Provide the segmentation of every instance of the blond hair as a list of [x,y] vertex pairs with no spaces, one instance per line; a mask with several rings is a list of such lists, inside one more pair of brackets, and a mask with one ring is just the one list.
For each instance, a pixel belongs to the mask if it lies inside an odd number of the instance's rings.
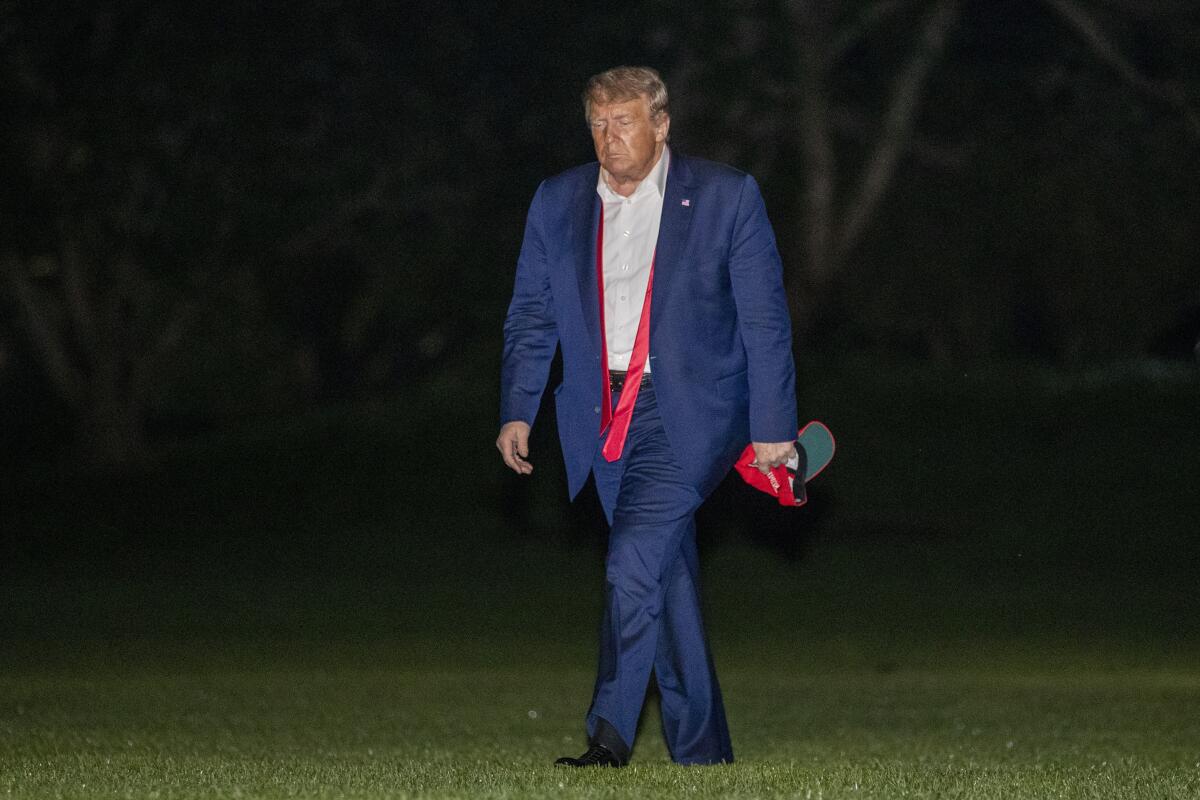
[[668,113],[668,96],[666,87],[660,75],[655,69],[648,67],[619,66],[592,76],[588,81],[582,96],[586,119],[589,123],[593,103],[605,104],[631,100],[644,96],[649,100],[651,119],[657,122],[664,114]]

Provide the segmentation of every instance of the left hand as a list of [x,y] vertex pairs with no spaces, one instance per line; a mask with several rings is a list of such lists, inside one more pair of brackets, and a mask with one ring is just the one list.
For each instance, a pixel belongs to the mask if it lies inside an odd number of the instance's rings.
[[786,463],[795,454],[795,440],[777,443],[769,443],[753,442],[752,446],[755,454],[755,460],[753,464],[763,474],[769,473],[771,469]]

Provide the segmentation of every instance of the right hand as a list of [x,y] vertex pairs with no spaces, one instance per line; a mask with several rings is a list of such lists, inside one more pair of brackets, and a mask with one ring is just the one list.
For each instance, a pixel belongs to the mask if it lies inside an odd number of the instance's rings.
[[525,460],[529,453],[528,447],[530,428],[528,423],[521,421],[511,421],[503,424],[496,441],[496,445],[502,456],[505,464],[519,474],[527,475],[532,472],[534,466]]

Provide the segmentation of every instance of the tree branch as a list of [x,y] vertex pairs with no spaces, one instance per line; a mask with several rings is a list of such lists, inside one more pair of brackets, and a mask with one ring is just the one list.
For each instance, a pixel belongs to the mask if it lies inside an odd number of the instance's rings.
[[1158,83],[1148,78],[1123,54],[1118,46],[1106,34],[1100,25],[1074,0],[1044,0],[1048,5],[1073,28],[1096,57],[1113,69],[1131,88],[1172,107],[1183,115],[1194,137],[1200,138],[1200,114],[1193,108],[1185,93],[1175,87]]
[[38,299],[36,289],[22,272],[20,264],[14,256],[10,255],[0,260],[0,270],[12,288],[13,292],[24,312],[27,331],[35,352],[41,357],[42,365],[51,381],[68,404],[77,409],[82,407],[87,396],[85,376],[72,365],[63,337]]
[[294,257],[306,251],[325,238],[367,211],[378,206],[390,179],[388,172],[384,168],[380,168],[369,184],[341,202],[330,214],[291,237],[279,247],[279,253],[285,257]]
[[837,164],[831,125],[828,92],[826,84],[829,63],[823,44],[828,40],[828,28],[824,8],[792,3],[791,8],[794,24],[802,41],[799,72],[800,144],[805,157],[807,178],[802,206],[805,212],[804,231],[808,280],[817,287],[826,284],[833,271],[832,257]]
[[913,0],[882,0],[871,4],[860,12],[855,22],[839,31],[826,48],[826,58],[829,65],[835,64],[850,50],[859,44],[879,25],[904,7],[911,4]]
[[149,391],[154,368],[159,358],[181,343],[185,335],[199,315],[199,307],[197,303],[181,299],[173,305],[168,313],[167,321],[163,328],[145,350],[132,359],[130,383],[130,394],[138,404],[144,402]]
[[[970,157],[973,149],[971,144],[962,142],[956,143],[941,142],[924,136],[917,129],[911,133],[907,149],[910,154],[925,165],[942,171],[953,171],[962,168]],[[831,118],[834,129],[840,137],[865,148],[871,144],[876,128],[876,122],[873,116],[864,111],[845,106],[831,110]]]
[[1100,0],[1103,4],[1123,12],[1143,18],[1169,16],[1183,14],[1196,11],[1196,5],[1194,0]]
[[93,302],[89,294],[80,260],[79,246],[72,238],[65,238],[61,251],[62,255],[61,269],[64,296],[78,342],[89,361],[94,363],[98,353],[98,331],[93,310]]
[[941,0],[927,16],[911,58],[896,80],[879,139],[846,212],[846,221],[838,238],[836,256],[842,260],[854,249],[894,178],[900,158],[909,144],[930,71],[941,56],[950,33],[956,23],[960,9],[958,0]]

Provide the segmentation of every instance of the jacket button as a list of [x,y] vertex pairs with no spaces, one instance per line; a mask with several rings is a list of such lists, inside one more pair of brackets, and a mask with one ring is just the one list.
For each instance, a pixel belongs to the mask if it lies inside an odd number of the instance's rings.
[[601,410],[600,406],[594,406],[593,411],[595,412],[594,413],[598,414],[602,411]]

